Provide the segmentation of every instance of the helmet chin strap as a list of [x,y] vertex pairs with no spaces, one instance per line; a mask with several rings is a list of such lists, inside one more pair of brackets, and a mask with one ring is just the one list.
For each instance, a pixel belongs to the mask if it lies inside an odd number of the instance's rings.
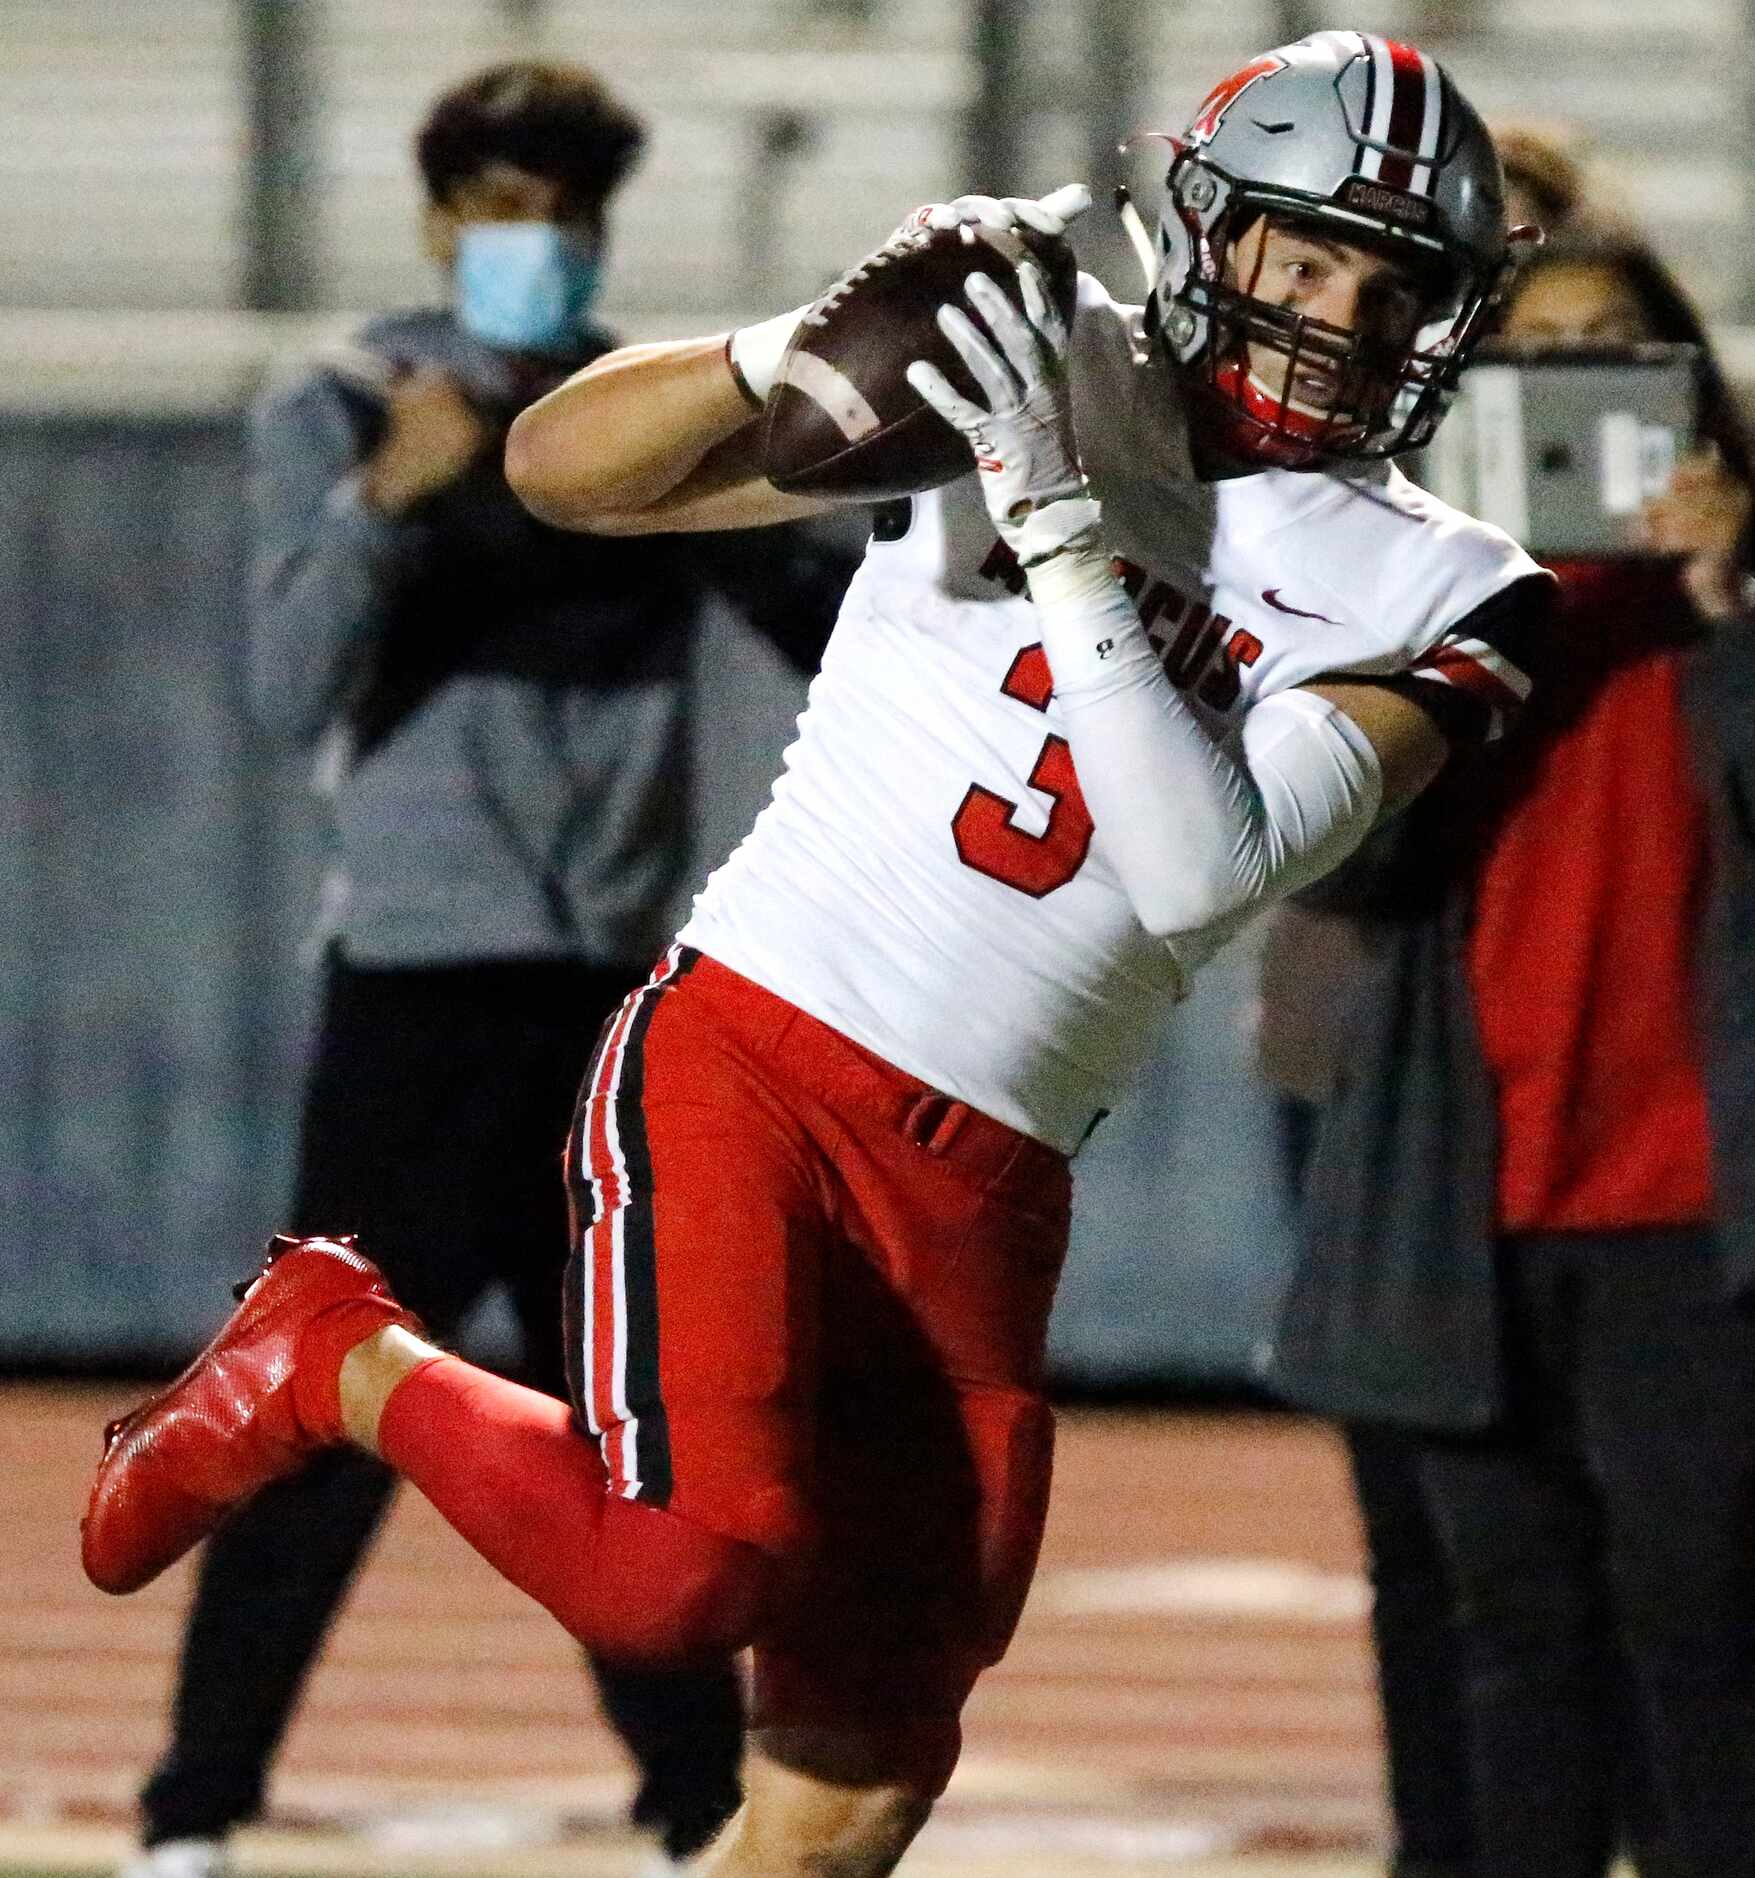
[[1335,413],[1303,405],[1275,391],[1240,359],[1233,359],[1217,367],[1208,383],[1216,403],[1208,408],[1231,415],[1227,426],[1221,416],[1222,446],[1238,458],[1261,466],[1304,469],[1316,468],[1334,451],[1344,454],[1352,424],[1340,420]]
[[1290,387],[1278,392],[1252,367],[1242,368],[1242,384],[1252,408],[1277,410],[1292,418],[1323,427],[1331,432],[1350,421],[1351,413],[1338,407],[1324,408],[1304,403],[1294,396]]
[[1333,425],[1331,415],[1296,404],[1285,391],[1274,391],[1255,371],[1242,361],[1232,361],[1220,367],[1214,378],[1215,386],[1241,410],[1248,419],[1261,426],[1278,441],[1296,448],[1314,446]]

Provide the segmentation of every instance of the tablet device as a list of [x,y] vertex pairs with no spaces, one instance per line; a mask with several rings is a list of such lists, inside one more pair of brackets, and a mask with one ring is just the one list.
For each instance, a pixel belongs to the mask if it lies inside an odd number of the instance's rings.
[[1501,527],[1540,559],[1599,558],[1640,553],[1629,537],[1631,520],[1644,503],[1667,488],[1677,461],[1695,446],[1699,349],[1691,345],[1649,344],[1603,348],[1513,346],[1500,342],[1465,372],[1453,408],[1410,472],[1442,500]]

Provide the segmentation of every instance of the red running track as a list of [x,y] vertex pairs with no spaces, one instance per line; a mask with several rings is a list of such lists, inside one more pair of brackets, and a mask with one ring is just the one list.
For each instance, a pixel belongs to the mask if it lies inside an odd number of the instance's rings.
[[[1056,1495],[1042,1570],[1012,1656],[979,1687],[968,1714],[966,1759],[944,1808],[906,1870],[1104,1872],[1166,1871],[1197,1855],[1309,1853],[1299,1869],[1348,1870],[1382,1835],[1378,1725],[1367,1651],[1359,1540],[1339,1451],[1323,1431],[1297,1420],[1247,1414],[1074,1412],[1063,1416]],[[496,1577],[412,1493],[404,1495],[313,1680],[273,1786],[271,1824],[362,1831],[414,1859],[427,1846],[610,1843],[628,1782],[615,1742],[588,1707],[572,1647],[544,1614]],[[135,1597],[115,1601],[89,1588],[77,1568],[77,1521],[104,1420],[137,1398],[127,1385],[42,1386],[0,1385],[0,1769],[0,1825],[38,1835],[127,1826],[139,1777],[160,1744],[171,1665],[191,1572],[186,1564]],[[571,1871],[626,1870],[625,1848],[607,1865],[573,1859]]]

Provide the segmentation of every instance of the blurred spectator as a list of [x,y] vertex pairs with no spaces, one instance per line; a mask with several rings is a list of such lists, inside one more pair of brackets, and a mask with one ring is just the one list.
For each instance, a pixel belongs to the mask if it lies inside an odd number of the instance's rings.
[[[623,541],[562,533],[532,520],[505,485],[502,440],[517,411],[616,342],[590,319],[605,260],[607,204],[643,143],[641,124],[583,67],[526,62],[486,71],[439,98],[418,136],[428,250],[448,278],[449,305],[389,314],[256,411],[254,701],[269,727],[326,751],[339,856],[325,898],[327,963],[320,1036],[306,1093],[293,1229],[362,1232],[399,1290],[444,1338],[494,1286],[510,1296],[531,1382],[565,1396],[559,1285],[569,1243],[559,1153],[597,1027],[644,975],[667,934],[688,848],[690,646],[705,592],[724,592],[802,667],[815,666],[853,558],[797,533]],[[208,1545],[182,1653],[171,1740],[143,1795],[144,1845],[129,1878],[202,1878],[225,1870],[227,1833],[259,1811],[268,1767],[336,1606],[386,1507],[393,1479],[375,1460],[340,1451],[257,1500]],[[713,1832],[737,1803],[742,1700],[731,1666],[672,1675],[597,1666],[602,1701],[641,1769],[635,1818],[663,1841],[665,1870]]]
[[[1396,1853],[1393,1878],[1461,1878],[1472,1869],[1473,1803],[1448,1583],[1441,1545],[1418,1482],[1419,1442],[1397,1427],[1354,1420],[1343,1426],[1373,1588],[1372,1622]],[[1259,1054],[1262,1073],[1278,1095],[1287,1175],[1294,1195],[1300,1190],[1323,1096],[1334,1076],[1334,1018],[1369,972],[1372,926],[1306,896],[1277,907],[1271,915],[1261,963]],[[1508,225],[1533,224],[1552,242],[1580,226],[1607,227],[1614,214],[1597,196],[1573,134],[1563,128],[1522,121],[1495,125],[1494,142],[1504,168]]]
[[1588,219],[1593,226],[1604,220],[1604,208],[1592,200],[1586,169],[1572,134],[1561,129],[1525,122],[1506,122],[1493,126],[1493,137],[1505,174],[1507,222],[1512,226],[1534,224],[1551,237],[1564,233],[1577,219]]
[[[1353,1426],[1402,1425],[1424,1509],[1436,1523],[1447,1581],[1428,1612],[1429,1646],[1442,1657],[1444,1625],[1458,1624],[1474,1822],[1470,1878],[1602,1878],[1624,1824],[1649,1878],[1755,1873],[1755,1271],[1755,1006],[1755,842],[1747,807],[1755,754],[1755,621],[1741,615],[1751,463],[1742,428],[1709,349],[1701,382],[1700,453],[1640,521],[1647,558],[1558,565],[1564,601],[1536,699],[1497,769],[1461,763],[1330,899],[1371,936],[1349,996],[1329,1014],[1330,1089],[1306,1186],[1305,1245],[1266,1370],[1280,1390]],[[1659,263],[1626,237],[1554,243],[1517,281],[1505,331],[1558,343],[1653,339],[1706,344],[1697,316]]]
[[1698,315],[1668,270],[1643,243],[1625,235],[1565,239],[1543,250],[1522,275],[1508,322],[1508,334],[1535,342],[1634,343],[1647,339],[1702,346],[1697,454],[1679,466],[1667,492],[1644,508],[1634,539],[1648,553],[1678,557],[1677,570],[1691,603],[1706,622],[1728,623],[1740,608],[1739,540],[1750,510],[1751,462],[1744,418],[1721,366],[1707,341]]
[[[1387,1787],[1393,1835],[1392,1878],[1470,1878],[1474,1846],[1472,1787],[1456,1636],[1450,1617],[1454,1601],[1441,1541],[1419,1482],[1420,1436],[1386,1421],[1348,1414],[1340,1424],[1362,1526],[1372,1597],[1372,1641],[1383,1728]],[[1295,1207],[1299,1205],[1324,1105],[1333,1087],[1345,1039],[1337,1020],[1368,982],[1389,937],[1379,925],[1307,893],[1270,911],[1261,956],[1256,1038],[1259,1070],[1276,1095],[1284,1176]],[[1266,1381],[1296,1396],[1296,1386],[1270,1368]]]

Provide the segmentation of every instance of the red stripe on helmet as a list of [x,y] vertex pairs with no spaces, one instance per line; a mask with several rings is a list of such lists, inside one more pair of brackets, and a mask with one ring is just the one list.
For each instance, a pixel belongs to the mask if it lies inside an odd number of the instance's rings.
[[1285,67],[1286,61],[1273,52],[1261,56],[1221,81],[1209,94],[1198,109],[1187,133],[1189,142],[1205,143],[1214,136],[1225,113],[1238,97],[1255,82]]
[[[1417,49],[1399,42],[1385,40],[1384,44],[1391,62],[1393,93],[1388,126],[1383,141],[1397,151],[1419,152],[1426,108],[1426,81],[1424,61]],[[1384,153],[1378,180],[1391,187],[1410,191],[1416,162],[1413,157]]]

